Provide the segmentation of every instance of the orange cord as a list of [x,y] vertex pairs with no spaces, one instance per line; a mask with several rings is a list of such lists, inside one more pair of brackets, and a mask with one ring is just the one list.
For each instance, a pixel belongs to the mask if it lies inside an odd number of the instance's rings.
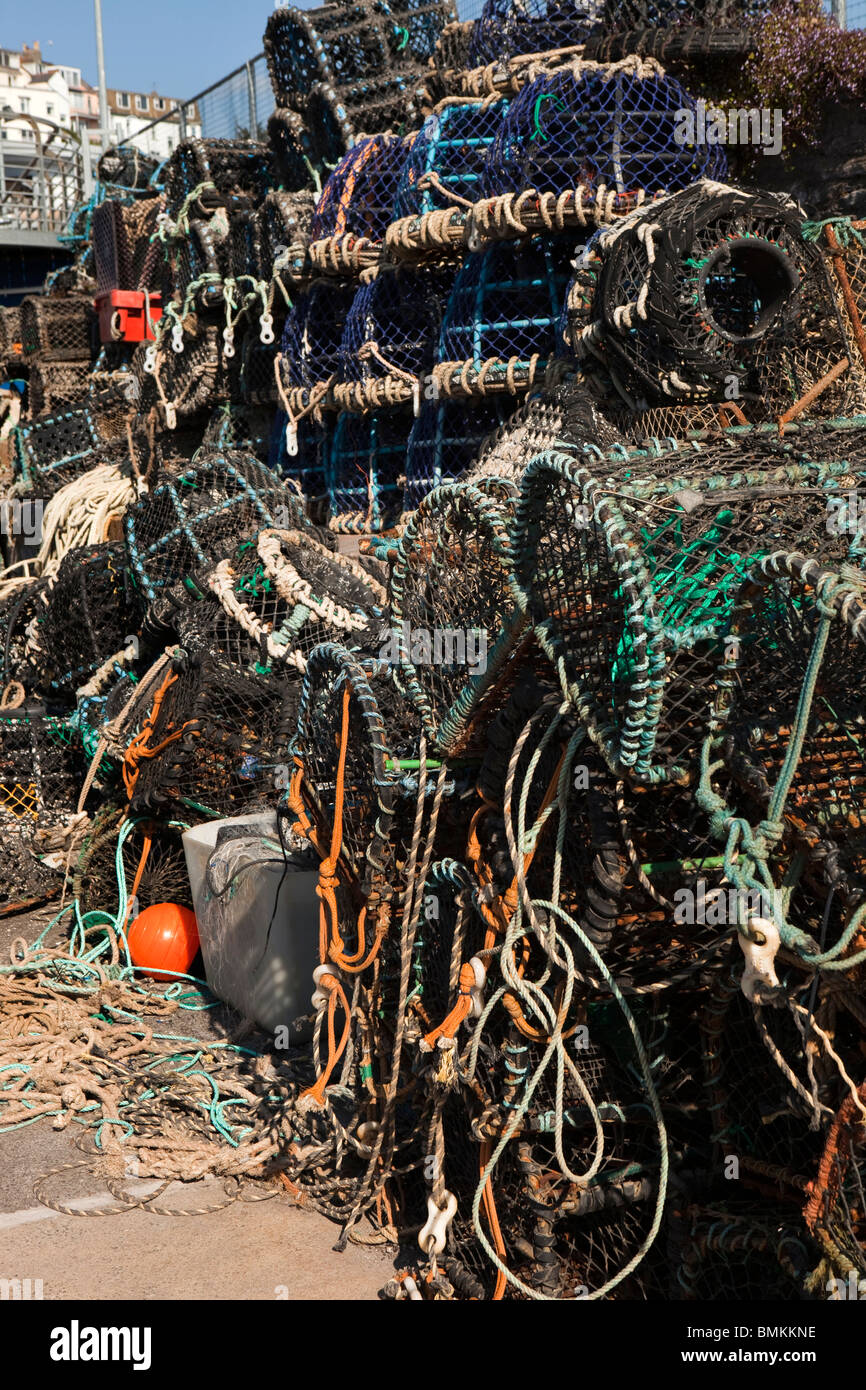
[[131,741],[124,755],[122,774],[127,796],[131,800],[140,770],[140,761],[158,756],[166,747],[178,740],[195,721],[189,721],[157,745],[152,747],[148,746],[148,740],[151,735],[163,701],[168,690],[178,679],[178,674],[169,672],[155,693],[153,706],[141,730]]

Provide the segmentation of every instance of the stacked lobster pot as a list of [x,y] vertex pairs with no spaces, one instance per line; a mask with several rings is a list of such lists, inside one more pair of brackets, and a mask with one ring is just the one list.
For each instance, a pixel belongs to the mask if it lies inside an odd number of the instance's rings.
[[[488,0],[470,25],[433,0],[343,1],[314,10],[277,9],[265,37],[277,105],[264,140],[185,140],[159,172],[126,149],[102,157],[102,191],[72,219],[76,262],[28,304],[0,314],[0,348],[11,371],[30,369],[31,392],[0,443],[11,481],[0,592],[0,914],[57,896],[70,867],[77,933],[112,983],[133,973],[121,963],[132,905],[191,904],[180,833],[184,827],[275,811],[281,847],[318,864],[318,919],[294,924],[317,959],[308,1013],[313,1043],[255,1064],[281,1106],[269,1140],[296,1199],[342,1224],[342,1237],[401,1244],[394,1299],[822,1299],[865,1270],[866,808],[864,645],[866,638],[866,225],[843,216],[811,223],[789,195],[739,187],[720,145],[682,135],[698,108],[676,71],[751,51],[755,9],[727,0],[686,11],[636,0]],[[37,365],[87,361],[87,383],[50,412],[32,382]],[[123,1112],[130,1142],[140,1137],[137,1092]]]

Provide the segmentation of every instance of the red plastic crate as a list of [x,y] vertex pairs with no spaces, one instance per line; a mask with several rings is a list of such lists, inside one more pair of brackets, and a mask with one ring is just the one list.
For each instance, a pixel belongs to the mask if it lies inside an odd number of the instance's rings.
[[[103,344],[117,342],[135,343],[154,339],[146,311],[146,293],[142,291],[126,291],[115,289],[96,297],[96,307],[99,318],[100,339]],[[152,292],[149,296],[150,318],[154,324],[162,317],[161,294]]]

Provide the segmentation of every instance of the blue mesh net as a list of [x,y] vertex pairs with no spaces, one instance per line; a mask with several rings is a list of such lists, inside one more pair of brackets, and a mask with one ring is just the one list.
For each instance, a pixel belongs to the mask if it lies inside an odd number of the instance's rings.
[[268,460],[268,466],[281,477],[300,488],[308,505],[309,513],[314,520],[319,520],[327,502],[327,487],[326,474],[329,452],[332,443],[334,422],[332,416],[324,415],[320,423],[307,416],[299,420],[296,427],[296,453],[289,454],[287,432],[288,418],[284,411],[278,411],[272,432]]
[[389,224],[401,171],[406,157],[406,145],[403,139],[388,135],[377,135],[361,141],[346,154],[328,179],[315,210],[310,233],[312,241],[329,236],[350,234],[380,240]]
[[429,491],[443,483],[454,481],[475,461],[482,443],[490,433],[506,420],[515,407],[511,397],[492,396],[468,406],[465,401],[445,400],[424,402],[410,434],[406,455],[406,483],[404,493],[404,511],[414,510]]
[[482,66],[500,59],[528,53],[538,53],[580,44],[584,42],[593,26],[601,17],[602,5],[599,0],[486,0],[479,18],[475,21],[469,55],[470,66]]
[[432,368],[446,301],[454,280],[455,270],[452,266],[426,270],[398,270],[382,274],[358,291],[346,320],[340,350],[342,381],[349,382],[380,378],[394,371],[420,377]]
[[603,185],[619,193],[676,191],[703,177],[722,179],[728,166],[721,146],[680,142],[678,136],[689,133],[680,112],[695,111],[695,102],[675,79],[655,74],[639,77],[622,70],[600,67],[582,70],[561,69],[530,82],[513,102],[487,155],[483,181],[485,196],[532,189],[555,193],[581,186],[594,190]]
[[339,348],[344,325],[353,297],[353,288],[333,281],[321,280],[314,282],[309,291],[298,295],[287,317],[281,343],[281,375],[286,387],[309,387],[326,380],[339,369]]
[[642,29],[694,27],[707,28],[740,28],[752,25],[764,15],[768,7],[767,0],[696,0],[696,3],[686,4],[681,0],[605,0],[603,20],[605,32]]
[[448,205],[456,197],[475,202],[481,195],[480,183],[487,151],[499,128],[509,104],[505,99],[486,105],[480,101],[446,100],[426,120],[412,142],[401,175],[394,207],[394,219],[423,214]]
[[407,441],[412,419],[411,412],[396,410],[363,415],[344,413],[339,417],[328,461],[327,478],[332,527],[338,530],[373,533],[384,530],[395,524],[401,512]]
[[457,277],[447,305],[439,353],[439,361],[472,361],[476,368],[492,359],[515,359],[526,364],[534,353],[548,358],[556,353],[558,324],[576,247],[573,237],[547,238],[535,237],[523,243],[500,243],[468,256]]

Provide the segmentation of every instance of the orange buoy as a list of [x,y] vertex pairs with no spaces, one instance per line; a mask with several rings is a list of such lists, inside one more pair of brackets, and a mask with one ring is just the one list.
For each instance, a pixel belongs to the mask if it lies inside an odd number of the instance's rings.
[[194,911],[174,903],[158,903],[150,906],[141,912],[130,925],[127,932],[127,939],[132,962],[157,980],[172,980],[174,976],[158,973],[163,970],[187,974],[199,949],[199,934]]

